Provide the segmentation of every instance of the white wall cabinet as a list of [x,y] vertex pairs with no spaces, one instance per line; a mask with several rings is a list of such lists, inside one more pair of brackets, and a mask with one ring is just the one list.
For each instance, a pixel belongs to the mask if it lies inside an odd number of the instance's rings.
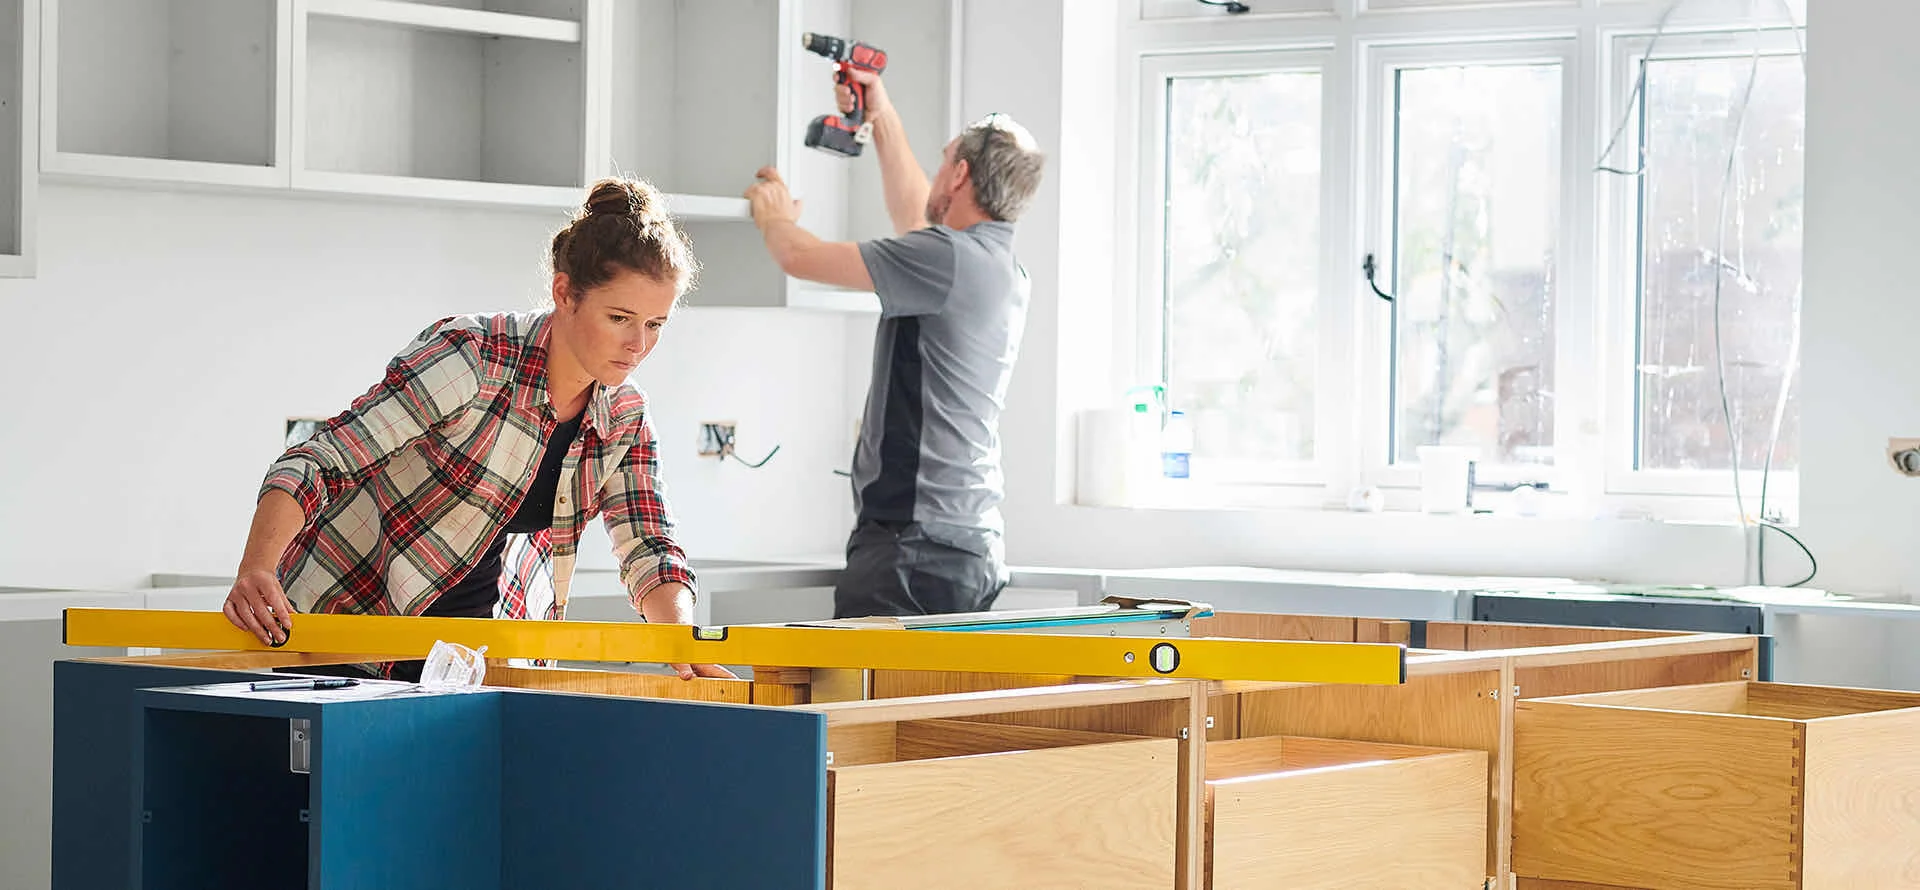
[[285,79],[291,0],[43,0],[42,41],[41,169],[48,174],[135,180],[271,187],[287,185]]
[[34,273],[35,237],[33,224],[37,199],[38,166],[39,44],[40,9],[37,0],[0,0],[0,277],[31,277]]
[[[831,62],[802,50],[800,35],[812,29],[876,44],[890,53],[888,84],[909,123],[914,152],[931,172],[954,122],[959,0],[40,0],[0,1],[23,21],[0,21],[0,38],[21,46],[21,84],[0,83],[0,97],[33,98],[32,73],[41,79],[37,169],[54,178],[291,191],[572,210],[593,180],[613,172],[644,177],[668,193],[669,208],[686,224],[704,268],[694,304],[874,309],[873,296],[824,289],[786,278],[766,256],[742,195],[760,166],[777,165],[806,205],[804,224],[827,239],[863,238],[889,234],[874,151],[848,160],[804,148],[806,123],[833,108]],[[28,130],[36,117],[15,101],[6,108]],[[42,10],[36,65],[31,14]],[[29,227],[17,224],[7,238],[24,245]]]
[[[870,145],[859,158],[846,158],[805,147],[806,125],[817,116],[835,112],[831,61],[803,50],[802,33],[826,33],[875,45],[889,53],[886,84],[907,125],[910,145],[929,176],[937,168],[945,142],[956,129],[961,0],[648,0],[656,8],[679,7],[679,58],[668,59],[654,47],[615,56],[646,60],[615,73],[614,159],[630,169],[672,170],[670,182],[723,195],[739,195],[752,183],[756,169],[769,164],[778,167],[803,206],[802,226],[826,240],[861,240],[893,234],[882,196],[877,154]],[[777,306],[843,311],[878,311],[875,296],[789,279],[768,258],[752,223],[692,222],[688,228],[704,267],[694,305]],[[677,109],[680,119],[702,125],[670,141],[648,136],[647,120],[658,112],[645,97],[669,84],[676,96],[712,97],[716,105]],[[732,47],[746,58],[693,65],[688,55],[713,46]],[[687,11],[695,6],[704,10],[696,20],[705,23],[724,9],[727,21],[690,25]],[[742,106],[768,109],[762,114],[741,114]],[[741,27],[741,18],[770,27]],[[664,151],[673,151],[671,163],[658,157]]]

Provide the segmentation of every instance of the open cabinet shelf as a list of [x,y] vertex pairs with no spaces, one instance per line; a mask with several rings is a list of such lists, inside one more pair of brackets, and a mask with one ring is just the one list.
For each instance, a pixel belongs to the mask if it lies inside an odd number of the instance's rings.
[[49,174],[272,187],[286,185],[283,144],[286,11],[292,0],[147,0],[131,4],[116,0],[58,0],[44,3],[41,41],[43,89],[41,167]]
[[[577,38],[582,22],[382,0],[305,0],[294,23],[293,92],[297,102],[293,130],[293,184],[299,188],[423,198],[571,207],[582,201],[586,104],[585,48]],[[562,32],[574,34],[572,42],[555,39]],[[575,2],[573,12],[583,14],[586,4]]]
[[37,202],[37,108],[39,3],[34,0],[0,0],[0,277],[31,277],[35,270],[35,223]]
[[[800,34],[814,30],[872,43],[889,51],[888,87],[906,116],[915,155],[931,172],[954,125],[959,0],[100,0],[0,0],[22,20],[0,22],[0,42],[20,47],[21,82],[0,82],[1,120],[12,114],[25,168],[58,178],[295,192],[574,211],[591,183],[607,175],[639,176],[665,193],[668,207],[687,227],[705,270],[693,304],[874,311],[875,297],[789,279],[769,259],[742,196],[761,166],[778,166],[805,205],[803,226],[829,240],[861,240],[890,234],[874,150],[850,160],[803,147],[807,122],[833,110],[832,63],[801,49]],[[0,275],[9,249],[25,252],[24,210],[8,230],[0,222]],[[0,190],[0,206],[30,201],[32,175]]]
[[[835,111],[832,62],[802,49],[799,36],[806,32],[831,34],[875,45],[888,53],[887,88],[904,119],[915,158],[930,177],[937,168],[945,142],[957,129],[958,108],[955,99],[962,0],[755,0],[756,6],[778,7],[778,33],[754,32],[748,46],[774,67],[752,75],[753,82],[776,84],[776,95],[752,100],[767,103],[768,113],[755,117],[755,126],[771,127],[771,132],[738,133],[724,154],[701,153],[697,163],[678,142],[675,173],[696,188],[745,190],[759,165],[775,162],[803,207],[801,226],[828,241],[857,241],[893,235],[884,200],[876,150],[870,144],[859,158],[845,158],[805,146],[803,136],[811,119]],[[709,263],[689,303],[698,306],[775,307],[870,313],[880,308],[872,292],[856,292],[788,278],[771,262],[754,227],[707,224],[688,226],[697,255],[727,257],[724,267]],[[698,0],[648,0],[659,7],[698,5]],[[682,32],[681,46],[699,45],[698,33]],[[751,94],[742,84],[727,88],[727,97]],[[755,155],[750,151],[760,143],[769,146]],[[628,144],[645,145],[636,135]]]
[[557,19],[531,15],[425,4],[403,0],[306,0],[306,10],[311,15],[412,27],[474,36],[507,37],[575,44],[581,43],[582,28],[578,19]]

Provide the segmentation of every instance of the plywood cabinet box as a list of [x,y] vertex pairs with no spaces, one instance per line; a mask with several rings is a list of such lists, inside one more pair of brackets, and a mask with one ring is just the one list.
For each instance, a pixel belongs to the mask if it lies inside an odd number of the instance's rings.
[[[646,866],[699,887],[724,871],[752,886],[830,886],[1066,886],[1203,888],[1211,853],[1216,887],[1245,885],[1240,875],[1286,874],[1282,886],[1351,886],[1370,873],[1389,886],[1476,886],[1491,875],[1505,887],[1513,829],[1515,694],[1561,695],[1739,679],[1757,671],[1757,637],[1448,622],[1426,622],[1401,687],[1113,680],[1098,677],[756,668],[752,679],[691,681],[622,671],[493,667],[488,675],[499,713],[475,725],[500,727],[501,795],[537,795],[506,808],[502,838],[568,836],[564,849],[507,848],[498,874],[578,874],[584,882]],[[55,888],[129,887],[130,852],[152,828],[127,810],[137,774],[108,768],[133,740],[141,690],[250,679],[268,669],[371,658],[246,652],[61,663],[56,673]],[[1226,614],[1192,622],[1194,635],[1410,643],[1409,623],[1354,618]],[[721,830],[666,838],[648,828],[674,812]],[[737,850],[740,835],[773,853],[752,876]],[[393,729],[404,720],[360,721],[341,709],[345,724]],[[316,714],[319,740],[350,738]],[[318,774],[346,769],[316,750]],[[1342,856],[1373,871],[1352,873],[1331,863]],[[1290,845],[1260,848],[1279,825]],[[1316,845],[1323,853],[1302,861],[1287,855]],[[1396,813],[1377,809],[1380,800],[1404,801]]]
[[1487,801],[1486,752],[1277,736],[1208,743],[1205,801],[1207,880],[1208,888],[1284,887],[1296,890],[1417,887],[1435,890],[1478,890],[1483,887]]
[[1078,886],[1159,890],[1174,886],[1176,810],[1179,797],[1179,761],[1176,740],[935,719],[882,725],[863,744],[836,746],[835,765],[829,769],[829,886],[835,890]]
[[1514,825],[1513,868],[1521,887],[1662,890],[1762,890],[1920,887],[1920,698],[1914,693],[1748,682],[1728,682],[1521,701],[1515,710]]
[[[1221,612],[1191,621],[1194,636],[1340,642],[1392,642],[1410,645],[1406,682],[1398,686],[1368,686],[1237,683],[1214,684],[1208,692],[1206,733],[1215,744],[1228,740],[1292,736],[1485,752],[1479,792],[1483,811],[1482,878],[1510,887],[1512,826],[1513,722],[1516,701],[1536,697],[1750,679],[1760,671],[1760,637],[1742,635],[1451,621],[1414,622],[1337,616]],[[1030,675],[952,674],[875,671],[872,686],[875,697],[1073,683],[1087,678]],[[1035,712],[984,718],[1103,732],[1134,727],[1109,723],[1111,712]]]

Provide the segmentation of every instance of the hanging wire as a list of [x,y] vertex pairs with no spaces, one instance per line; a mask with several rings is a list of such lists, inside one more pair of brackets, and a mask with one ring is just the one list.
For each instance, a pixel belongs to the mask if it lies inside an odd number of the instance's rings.
[[[1647,63],[1643,60],[1625,109],[1606,146],[1596,160],[1595,171],[1625,176],[1641,176],[1645,171],[1646,150],[1644,142],[1639,146],[1637,167],[1631,171],[1607,166],[1606,161],[1613,152],[1644,97],[1647,74]],[[1687,0],[1671,0],[1662,13],[1646,52],[1646,58],[1650,59],[1665,33],[1671,16]]]

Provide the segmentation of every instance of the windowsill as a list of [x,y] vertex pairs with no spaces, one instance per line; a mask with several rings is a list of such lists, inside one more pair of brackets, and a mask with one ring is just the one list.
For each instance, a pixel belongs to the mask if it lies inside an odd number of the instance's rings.
[[[1680,494],[1622,494],[1583,498],[1562,492],[1475,491],[1471,511],[1424,512],[1419,488],[1383,487],[1373,490],[1379,499],[1376,509],[1356,509],[1348,505],[1347,494],[1321,484],[1265,484],[1153,479],[1139,493],[1111,502],[1076,501],[1074,505],[1088,508],[1174,512],[1258,512],[1312,514],[1347,513],[1453,522],[1491,519],[1569,521],[1639,521],[1734,528],[1739,522],[1733,497]],[[1790,517],[1797,515],[1797,505],[1781,501]]]

